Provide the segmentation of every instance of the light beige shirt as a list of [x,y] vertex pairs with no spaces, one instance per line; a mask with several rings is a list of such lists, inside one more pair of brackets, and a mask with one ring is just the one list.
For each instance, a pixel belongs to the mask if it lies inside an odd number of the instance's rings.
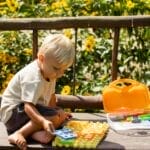
[[41,74],[41,73],[40,69],[36,60],[34,61],[19,71],[12,79],[9,83],[8,86],[4,92],[2,96],[2,99],[0,113],[1,122],[2,120],[5,124],[8,121],[12,114],[12,109],[17,105],[24,102],[30,102],[34,104],[35,104],[39,103],[44,105],[48,105],[50,99],[52,94],[55,93],[55,87],[56,81],[54,80],[49,82],[45,80]]

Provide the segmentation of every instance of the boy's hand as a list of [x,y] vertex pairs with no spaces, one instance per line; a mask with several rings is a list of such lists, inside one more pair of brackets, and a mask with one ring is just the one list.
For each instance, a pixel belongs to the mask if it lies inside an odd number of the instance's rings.
[[52,122],[48,120],[45,119],[43,123],[43,127],[45,131],[49,132],[50,134],[54,134],[55,130],[55,129]]
[[65,112],[66,120],[70,120],[72,118],[72,114],[68,112]]

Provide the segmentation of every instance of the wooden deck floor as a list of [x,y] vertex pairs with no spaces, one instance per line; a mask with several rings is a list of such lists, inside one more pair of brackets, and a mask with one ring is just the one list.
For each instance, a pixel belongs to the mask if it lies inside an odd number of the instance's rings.
[[[8,140],[7,139],[8,137],[5,127],[1,121],[0,123],[0,149],[3,150],[16,150],[17,148],[16,146],[9,144]],[[73,113],[73,119],[80,120],[91,120],[95,121],[100,120],[100,114],[96,114],[82,113]],[[51,147],[51,144],[45,145],[44,145],[37,143],[29,142],[28,145],[28,149],[30,150],[34,149],[35,150],[35,149],[42,150],[46,149],[47,150],[51,150],[51,149],[55,150],[59,149],[60,150],[60,148],[57,148]],[[103,117],[103,115],[101,115],[101,120]],[[104,119],[105,121],[105,116]]]
[[[146,150],[150,149],[150,136],[134,137],[119,134],[110,129],[105,139],[98,145],[96,149],[98,150],[107,149],[127,149],[131,150],[138,149]],[[105,114],[95,113],[96,114],[86,113],[73,113],[73,118],[79,120],[86,120],[101,121],[106,121],[106,119]],[[18,148],[8,143],[6,130],[3,124],[0,121],[0,150],[15,150]],[[69,150],[71,149],[63,148],[55,148],[50,145],[52,144],[44,145],[36,143],[28,143],[28,150],[36,150],[34,149],[43,150]]]

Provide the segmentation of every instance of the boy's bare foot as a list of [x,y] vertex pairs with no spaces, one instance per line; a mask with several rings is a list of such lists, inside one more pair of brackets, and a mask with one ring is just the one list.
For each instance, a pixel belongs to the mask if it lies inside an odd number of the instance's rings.
[[16,132],[12,134],[8,137],[8,141],[12,144],[16,144],[21,150],[27,150],[27,144],[25,139],[21,133],[17,132]]

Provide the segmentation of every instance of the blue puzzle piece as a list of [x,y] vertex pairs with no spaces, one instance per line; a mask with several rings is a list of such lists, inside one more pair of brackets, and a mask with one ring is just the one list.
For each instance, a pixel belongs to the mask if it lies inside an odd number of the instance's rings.
[[77,136],[76,132],[75,134],[71,129],[66,128],[62,128],[62,129],[55,130],[54,134],[64,139],[70,139],[78,137]]

